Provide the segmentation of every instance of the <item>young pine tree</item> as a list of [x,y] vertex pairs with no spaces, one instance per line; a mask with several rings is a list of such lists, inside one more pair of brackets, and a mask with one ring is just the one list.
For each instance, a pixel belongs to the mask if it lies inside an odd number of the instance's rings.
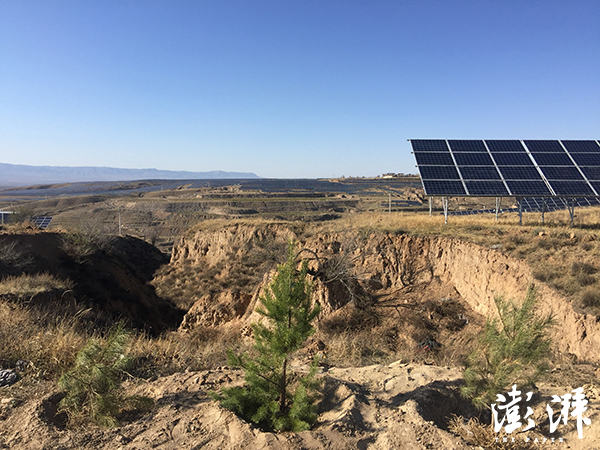
[[487,320],[484,332],[480,339],[478,348],[469,356],[464,373],[465,384],[460,391],[463,396],[470,399],[478,409],[484,409],[496,401],[496,395],[504,391],[515,383],[519,388],[532,385],[547,369],[547,359],[551,342],[547,334],[549,328],[554,323],[551,315],[540,317],[536,315],[537,298],[535,290],[531,285],[525,299],[520,307],[499,297],[495,299],[499,314],[499,319]]
[[312,322],[318,315],[320,311],[319,305],[311,306],[311,286],[307,279],[307,262],[303,262],[300,271],[296,271],[295,254],[295,245],[289,242],[287,262],[279,267],[276,275],[261,299],[262,306],[256,311],[266,318],[267,324],[259,323],[252,324],[255,341],[254,348],[259,356],[252,358],[245,355],[237,356],[229,351],[229,364],[245,368],[245,385],[223,390],[221,395],[215,396],[224,407],[266,430],[282,430],[300,431],[309,429],[316,419],[315,391],[317,386],[314,379],[317,367],[317,360],[313,361],[309,374],[302,378],[289,370],[288,364],[290,356],[315,332]]
[[125,397],[120,388],[122,375],[131,363],[131,359],[124,354],[130,337],[122,322],[111,329],[104,343],[98,339],[94,338],[77,354],[74,367],[60,378],[58,384],[65,396],[59,404],[59,409],[66,412],[71,422],[91,421],[99,425],[109,427],[118,425],[117,415],[125,407],[132,407],[136,409],[148,409],[154,403],[151,399],[139,396]]

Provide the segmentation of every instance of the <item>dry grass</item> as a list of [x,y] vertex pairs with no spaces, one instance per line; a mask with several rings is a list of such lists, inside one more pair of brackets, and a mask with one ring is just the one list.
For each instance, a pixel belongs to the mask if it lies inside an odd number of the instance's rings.
[[60,318],[49,312],[9,302],[0,301],[0,362],[2,366],[13,367],[18,360],[25,360],[30,362],[30,370],[37,376],[43,378],[55,378],[73,364],[77,352],[87,342],[88,334],[77,317],[65,318]]
[[200,370],[214,369],[227,364],[227,350],[232,348],[236,351],[249,349],[243,342],[238,330],[227,328],[208,328],[204,329],[197,329],[191,332],[175,332],[167,333],[158,338],[150,338],[143,334],[137,335],[132,341],[130,351],[135,360],[134,370],[136,375],[144,377],[162,376],[187,370],[195,371]]
[[72,281],[59,279],[48,273],[41,273],[32,275],[26,274],[18,276],[10,276],[3,278],[0,282],[0,295],[9,295],[21,298],[29,298],[38,294],[55,290],[60,290],[64,291],[72,289],[73,285]]
[[[102,339],[104,333],[102,329],[84,320],[85,309],[74,315],[57,315],[55,308],[42,309],[7,301],[0,301],[0,367],[13,368],[18,360],[25,360],[31,363],[28,370],[31,375],[38,378],[55,380],[73,365],[77,353],[92,338]],[[185,333],[171,332],[157,338],[153,338],[141,333],[134,336],[128,349],[135,362],[131,374],[147,378],[171,374],[179,371],[213,369],[226,364],[226,350],[230,348],[239,350],[245,348],[238,330],[212,328]]]
[[[478,419],[472,418],[466,421],[461,417],[453,416],[449,424],[449,430],[463,439],[470,445],[491,450],[528,450],[549,447],[549,441],[545,443],[540,442],[544,439],[543,436],[531,433],[526,434],[530,439],[529,443],[525,441],[525,435],[516,433],[512,434],[506,434],[503,429],[499,433],[495,433],[492,426],[480,423]],[[536,437],[539,442],[535,442]],[[506,438],[507,442],[502,441]]]

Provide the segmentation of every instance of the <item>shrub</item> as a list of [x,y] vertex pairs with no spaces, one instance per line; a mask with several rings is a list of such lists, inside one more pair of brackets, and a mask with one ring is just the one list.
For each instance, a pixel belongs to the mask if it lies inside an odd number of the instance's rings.
[[535,289],[530,286],[525,299],[520,307],[499,297],[495,299],[499,315],[499,319],[487,320],[484,332],[480,339],[478,348],[468,357],[464,373],[465,385],[461,389],[461,394],[472,401],[473,405],[480,409],[487,407],[495,400],[497,394],[514,384],[523,387],[533,384],[547,369],[547,360],[551,342],[546,333],[553,322],[552,316],[538,317],[535,312],[537,301]]
[[74,367],[59,379],[59,386],[66,394],[59,404],[59,408],[67,413],[71,422],[88,420],[102,426],[118,426],[117,416],[124,407],[144,408],[148,407],[153,403],[150,399],[138,396],[126,397],[122,394],[120,387],[123,373],[128,367],[131,360],[124,353],[129,340],[129,334],[125,329],[123,324],[119,323],[111,329],[104,343],[94,337],[77,355]]
[[300,271],[296,272],[295,255],[295,247],[291,242],[288,247],[288,258],[286,263],[279,266],[277,274],[261,300],[262,308],[256,310],[267,319],[269,327],[260,322],[253,324],[255,343],[254,348],[259,355],[253,359],[246,355],[238,356],[228,351],[229,363],[245,369],[245,386],[223,389],[222,395],[214,395],[224,407],[266,430],[282,430],[300,431],[309,429],[317,418],[314,391],[317,386],[314,380],[317,367],[317,360],[313,361],[308,375],[301,377],[289,371],[288,362],[291,354],[300,348],[307,338],[316,331],[311,323],[320,312],[319,305],[311,306],[311,286],[306,280],[308,268],[305,260]]
[[597,289],[591,288],[586,288],[581,294],[581,302],[582,306],[587,307],[600,307],[600,293]]

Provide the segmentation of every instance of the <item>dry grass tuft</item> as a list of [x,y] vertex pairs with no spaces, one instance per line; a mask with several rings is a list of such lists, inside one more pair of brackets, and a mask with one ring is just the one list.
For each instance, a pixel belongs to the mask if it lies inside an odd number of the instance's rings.
[[[547,448],[549,445],[539,442],[534,442],[537,437],[539,441],[545,439],[540,435],[529,435],[530,442],[525,442],[525,434],[506,434],[503,429],[499,433],[495,433],[492,426],[480,423],[478,419],[472,418],[466,421],[461,417],[454,415],[449,423],[449,431],[459,436],[470,445],[491,450],[526,450],[543,448]],[[508,442],[502,442],[505,437]]]
[[13,303],[0,301],[0,362],[2,366],[13,367],[18,360],[25,360],[30,362],[30,369],[37,377],[54,379],[73,364],[76,354],[87,340],[88,334],[77,317],[66,318],[56,316],[50,312]]
[[73,288],[73,282],[69,280],[61,280],[48,273],[41,273],[32,275],[26,274],[18,276],[10,276],[6,277],[0,281],[0,295],[12,295],[21,298],[30,297],[38,294],[55,290],[60,290],[65,291]]

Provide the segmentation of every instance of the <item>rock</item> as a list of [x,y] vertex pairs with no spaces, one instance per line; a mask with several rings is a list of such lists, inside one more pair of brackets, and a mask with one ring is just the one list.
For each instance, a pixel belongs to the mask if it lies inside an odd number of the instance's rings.
[[17,382],[18,380],[18,376],[14,371],[10,370],[0,370],[0,387],[5,386],[9,386]]

